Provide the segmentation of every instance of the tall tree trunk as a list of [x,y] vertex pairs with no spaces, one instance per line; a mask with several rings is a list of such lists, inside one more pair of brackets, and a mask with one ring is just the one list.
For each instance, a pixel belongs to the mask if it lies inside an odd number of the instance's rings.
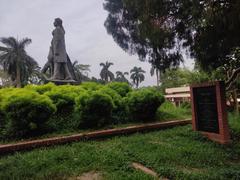
[[18,63],[17,64],[16,69],[17,67],[16,72],[16,86],[17,88],[21,88],[21,80],[20,71],[20,67]]
[[139,79],[137,79],[136,83],[136,87],[138,90],[139,83]]
[[160,70],[156,69],[157,82],[157,86],[159,86],[159,71]]

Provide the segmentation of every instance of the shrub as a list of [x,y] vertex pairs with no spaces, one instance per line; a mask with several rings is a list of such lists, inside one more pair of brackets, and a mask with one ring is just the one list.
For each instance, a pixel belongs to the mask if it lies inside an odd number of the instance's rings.
[[112,82],[106,85],[106,86],[116,91],[120,96],[125,97],[127,94],[128,93],[131,91],[132,91],[132,90],[128,83],[120,82]]
[[95,91],[103,87],[104,86],[100,84],[95,82],[83,82],[81,85],[82,88],[86,90],[93,91]]
[[51,91],[46,92],[44,95],[48,96],[53,102],[56,105],[57,109],[57,113],[59,113],[63,116],[65,116],[72,112],[74,108],[75,102],[75,98],[80,94],[84,92],[85,90],[79,86],[64,85],[62,86],[57,86],[51,89]]
[[125,104],[123,103],[123,99],[116,91],[112,89],[107,87],[108,86],[104,86],[104,87],[98,90],[97,92],[108,95],[112,98],[114,106],[112,114],[112,123],[115,124],[122,123],[127,121],[127,117],[126,108]]
[[191,109],[191,103],[186,101],[184,102],[182,102],[180,106],[181,108],[190,109]]
[[153,89],[141,89],[141,90],[130,92],[125,99],[125,101],[127,105],[130,117],[134,120],[141,121],[150,121],[154,120],[155,114],[159,106],[164,102],[164,98],[160,93]]
[[88,128],[98,127],[104,125],[108,123],[111,117],[113,108],[114,108],[114,104],[111,97],[109,95],[101,93],[102,92],[93,92],[89,94],[85,93],[81,94],[77,99],[76,97],[76,113],[80,113],[80,117],[81,123],[83,127]]
[[46,122],[56,109],[52,102],[48,97],[29,90],[23,89],[16,89],[10,92],[8,96],[3,99],[2,104],[2,108],[6,116],[6,123],[4,126],[4,137],[17,138],[25,137],[28,135],[33,135],[41,133],[44,129],[44,126]]
[[63,86],[58,86],[54,87],[51,91],[45,93],[44,95],[47,95],[53,102],[56,106],[57,107],[57,111],[50,119],[47,124],[50,131],[54,131],[73,130],[79,127],[79,120],[74,116],[78,116],[74,113],[75,102],[75,98],[86,91],[82,87],[78,86],[66,85],[61,85]]
[[158,108],[157,113],[156,115],[157,119],[162,120],[168,120],[181,119],[185,119],[190,117],[191,115],[191,109],[187,108],[177,107],[172,103],[168,101],[166,101]]
[[39,94],[43,94],[47,92],[52,90],[52,89],[56,87],[56,85],[52,83],[47,83],[49,84],[39,85],[28,85],[23,88],[31,90],[38,92]]

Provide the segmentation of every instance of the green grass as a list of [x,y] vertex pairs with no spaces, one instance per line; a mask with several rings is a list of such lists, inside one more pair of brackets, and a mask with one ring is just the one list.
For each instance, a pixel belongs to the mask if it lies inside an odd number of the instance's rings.
[[177,107],[170,102],[166,101],[158,108],[156,115],[156,119],[160,120],[160,121],[177,120],[181,120],[191,118],[191,109],[189,108]]
[[229,113],[228,115],[229,123],[230,128],[231,126],[231,130],[232,138],[235,140],[240,140],[240,115],[235,114],[233,113]]
[[[34,150],[30,152],[22,152],[0,158],[0,179],[66,179],[69,177],[76,177],[85,172],[92,171],[96,171],[101,173],[104,179],[153,179],[152,177],[134,169],[130,166],[132,162],[138,162],[152,169],[163,177],[174,179],[211,179],[215,180],[236,179],[240,179],[240,138],[235,138],[232,144],[227,146],[219,145],[208,140],[196,132],[193,132],[190,125],[186,126],[178,127],[171,129],[141,134],[136,134],[129,136],[116,137],[102,141],[94,141],[74,143],[69,145],[59,146]],[[240,127],[239,117],[232,116],[229,124]],[[236,134],[240,134],[236,129],[232,130]],[[233,123],[236,119],[239,121]]]

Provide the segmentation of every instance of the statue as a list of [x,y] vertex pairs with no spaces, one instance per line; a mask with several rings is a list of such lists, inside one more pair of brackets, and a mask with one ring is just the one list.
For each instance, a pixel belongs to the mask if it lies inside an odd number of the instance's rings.
[[76,78],[72,64],[70,59],[68,55],[67,54],[65,44],[65,33],[64,29],[62,25],[62,21],[60,18],[56,18],[54,22],[55,29],[54,29],[52,33],[53,37],[51,43],[48,56],[48,61],[45,65],[42,70],[43,73],[46,73],[48,69],[49,70],[50,78],[48,81],[57,82],[67,82],[65,83],[72,82],[76,82]]

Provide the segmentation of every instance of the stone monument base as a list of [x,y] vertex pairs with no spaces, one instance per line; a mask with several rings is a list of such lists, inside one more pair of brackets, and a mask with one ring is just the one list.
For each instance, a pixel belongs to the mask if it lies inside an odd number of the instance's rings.
[[66,84],[75,85],[79,85],[81,82],[73,80],[52,80],[48,79],[47,82],[51,82],[57,85],[68,85]]

